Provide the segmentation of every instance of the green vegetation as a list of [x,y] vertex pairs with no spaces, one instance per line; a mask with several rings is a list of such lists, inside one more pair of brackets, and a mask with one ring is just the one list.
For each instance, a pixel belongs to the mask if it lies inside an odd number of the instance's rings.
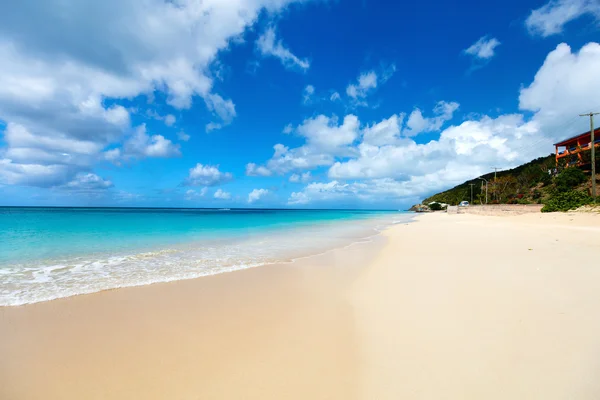
[[550,191],[550,195],[541,211],[544,212],[555,212],[559,211],[564,212],[586,205],[592,202],[592,198],[589,196],[585,187],[581,188],[580,186],[588,181],[588,177],[580,168],[566,168],[557,175],[554,179],[554,185]]
[[433,203],[429,205],[430,210],[435,211],[440,211],[444,209],[444,207],[439,203]]
[[[495,181],[493,172],[480,177],[488,181],[488,204],[517,204],[542,203],[544,198],[548,196],[548,188],[552,183],[552,178],[548,171],[555,168],[555,156],[553,154],[546,157],[539,158],[516,168],[505,171],[499,171]],[[479,179],[473,179],[444,192],[436,194],[424,200],[424,205],[435,201],[452,205],[456,205],[463,201],[471,201],[471,189],[469,184],[473,184],[473,204],[485,204],[485,182]]]
[[548,200],[542,209],[542,212],[556,212],[558,211],[565,212],[582,206],[591,203],[592,198],[584,192],[573,190],[568,190],[570,191],[558,192],[550,198]]
[[[488,181],[488,204],[544,204],[542,212],[568,211],[590,203],[592,200],[589,194],[590,179],[589,174],[576,167],[566,168],[562,165],[558,166],[559,174],[554,177],[547,172],[553,170],[556,166],[554,154],[540,158],[510,170],[499,172],[494,180],[493,172],[481,177]],[[474,184],[473,193],[474,204],[485,204],[485,182],[480,179],[474,179],[457,186],[449,190],[432,196],[424,200],[423,203],[439,202],[455,205],[465,200],[470,201],[471,197],[471,188],[469,184]]]
[[588,176],[579,168],[567,168],[557,175],[554,180],[555,188],[558,192],[566,192],[571,190],[575,188],[588,180]]

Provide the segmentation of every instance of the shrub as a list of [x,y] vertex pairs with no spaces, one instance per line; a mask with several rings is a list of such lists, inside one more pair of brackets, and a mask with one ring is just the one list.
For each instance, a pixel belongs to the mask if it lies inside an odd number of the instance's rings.
[[540,180],[544,186],[550,185],[552,182],[552,177],[550,174],[546,173],[545,173]]
[[564,212],[571,210],[590,203],[592,200],[586,193],[578,191],[571,190],[557,193],[548,200],[542,209],[542,212],[555,212],[559,211]]
[[554,182],[555,182],[556,189],[560,192],[566,192],[578,186],[587,180],[587,176],[583,171],[578,168],[573,167],[571,168],[567,168],[557,175]]
[[429,208],[433,211],[441,211],[443,208],[441,204],[436,202],[429,205]]

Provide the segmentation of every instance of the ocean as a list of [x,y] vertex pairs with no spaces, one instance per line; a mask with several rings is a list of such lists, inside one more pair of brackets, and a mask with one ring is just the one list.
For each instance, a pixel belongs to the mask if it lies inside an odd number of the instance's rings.
[[76,208],[57,208],[1,207],[0,212],[0,306],[15,306],[117,288],[200,277],[268,264],[285,262],[366,240],[390,224],[407,221],[411,218],[410,214],[390,211],[326,210],[210,209]]

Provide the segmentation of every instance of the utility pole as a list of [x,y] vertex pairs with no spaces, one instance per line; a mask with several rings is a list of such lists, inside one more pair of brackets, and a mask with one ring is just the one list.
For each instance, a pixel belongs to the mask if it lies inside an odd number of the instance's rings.
[[596,203],[596,179],[595,156],[595,143],[594,120],[594,116],[600,114],[600,113],[595,113],[591,112],[586,114],[582,114],[579,116],[588,116],[590,119],[590,123],[591,145],[591,155],[592,177],[592,197]]
[[[497,177],[497,173],[500,168],[500,170],[503,168],[497,167],[492,167],[493,170],[494,168],[494,184],[496,181]],[[497,187],[495,184],[494,189],[494,196],[496,199],[497,201]]]
[[471,200],[470,204],[473,204],[473,186],[476,184],[469,184],[471,188]]
[[494,168],[494,180],[496,180],[497,176],[498,169],[499,170],[503,169],[499,167],[492,167],[493,170]]
[[482,182],[482,186],[484,181],[485,181],[486,186],[484,187],[486,187],[485,191],[486,195],[485,200],[487,205],[488,203],[488,181],[484,178],[477,178],[480,179]]

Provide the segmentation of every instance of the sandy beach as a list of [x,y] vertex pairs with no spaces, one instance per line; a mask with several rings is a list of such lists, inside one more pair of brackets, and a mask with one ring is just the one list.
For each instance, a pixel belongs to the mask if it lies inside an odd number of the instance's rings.
[[447,214],[420,215],[413,223],[392,226],[370,243],[359,244],[288,264],[268,266],[191,280],[108,291],[24,306],[0,308],[0,398],[4,400],[97,399],[558,399],[600,399],[600,270],[597,259],[600,214],[533,214],[503,217]]

